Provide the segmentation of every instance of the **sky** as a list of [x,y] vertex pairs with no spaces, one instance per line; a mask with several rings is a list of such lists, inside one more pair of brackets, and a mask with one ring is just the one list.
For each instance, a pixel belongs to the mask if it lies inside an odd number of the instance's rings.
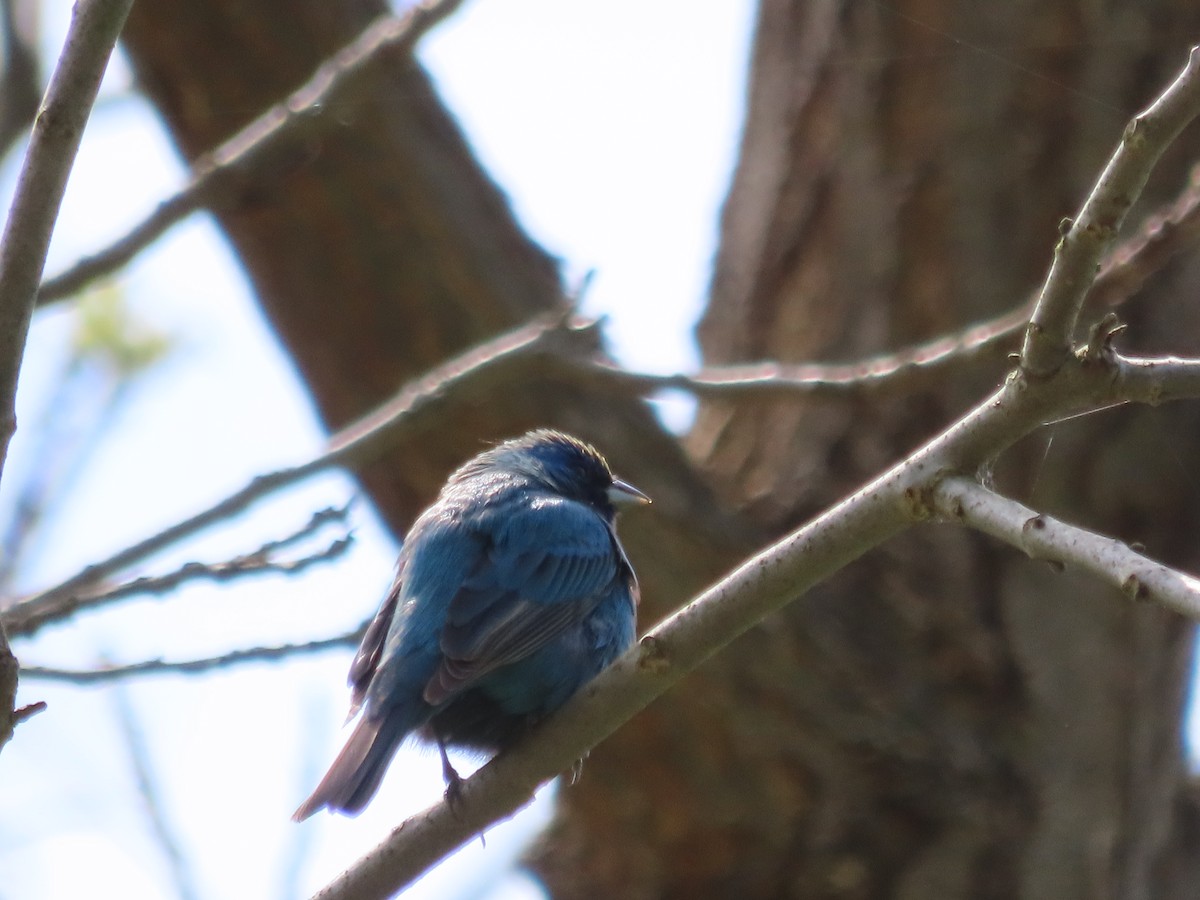
[[[560,3],[553,0],[474,0],[427,39],[419,52],[486,167],[508,194],[520,221],[563,265],[569,280],[596,270],[584,311],[609,316],[608,333],[619,359],[652,372],[686,369],[697,359],[690,331],[705,294],[720,207],[736,151],[752,16],[750,0],[705,5],[672,0]],[[373,805],[357,820],[320,816],[298,827],[288,820],[343,740],[347,651],[203,676],[169,676],[98,689],[24,680],[18,702],[47,701],[48,710],[22,726],[0,766],[0,900],[93,897],[290,897],[310,894],[375,845],[399,820],[441,798],[442,785],[436,752],[403,750]],[[0,522],[14,501],[14,489],[45,463],[34,425],[53,407],[67,447],[74,436],[89,448],[23,559],[17,586],[38,588],[213,503],[260,474],[302,461],[320,450],[322,435],[303,390],[256,309],[239,267],[211,220],[199,214],[180,224],[118,276],[113,284],[139,325],[168,341],[168,355],[106,405],[112,383],[96,365],[61,389],[76,326],[70,303],[36,316],[17,400],[20,423],[0,490]],[[145,598],[47,629],[16,647],[24,663],[76,667],[154,658],[185,659],[251,646],[325,637],[354,627],[374,608],[390,581],[396,547],[361,501],[344,529],[325,529],[308,547],[314,549],[352,530],[352,551],[297,578],[269,577],[223,585],[193,585],[165,598]],[[112,240],[182,182],[184,173],[152,112],[130,89],[128,69],[115,61],[71,179],[47,269],[50,274]],[[317,509],[344,504],[356,494],[351,480],[334,473],[264,502],[248,513],[156,558],[137,574],[166,572],[189,560],[221,561],[293,532]],[[551,813],[552,788],[523,813],[433,872],[406,896],[537,897],[539,890],[511,868],[513,857]],[[140,795],[131,747],[138,747],[176,852],[168,852]],[[66,18],[48,7],[44,39],[47,59],[56,56]],[[689,407],[678,402],[660,407],[666,420],[684,425]],[[19,153],[0,174],[10,186]]]

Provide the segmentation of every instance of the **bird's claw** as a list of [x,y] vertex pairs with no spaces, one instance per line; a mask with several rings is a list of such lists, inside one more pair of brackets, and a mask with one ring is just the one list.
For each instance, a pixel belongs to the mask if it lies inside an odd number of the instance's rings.
[[463,794],[462,786],[465,781],[457,772],[450,761],[443,742],[439,739],[437,743],[441,758],[443,779],[446,786],[444,797],[447,804],[457,817],[461,809]]

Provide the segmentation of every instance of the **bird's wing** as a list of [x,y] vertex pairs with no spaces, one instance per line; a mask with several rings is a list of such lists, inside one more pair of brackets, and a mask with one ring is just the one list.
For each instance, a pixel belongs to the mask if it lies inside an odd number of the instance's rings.
[[348,682],[351,689],[351,705],[347,720],[356,714],[365,700],[370,683],[378,667],[397,606],[402,584],[399,572],[381,606],[368,625],[351,664],[348,676]]
[[591,613],[624,564],[611,529],[595,511],[583,504],[556,496],[539,496],[524,504],[498,511],[485,527],[486,550],[451,601],[440,637],[442,660],[423,692],[426,702],[437,705],[492,670],[528,656]]

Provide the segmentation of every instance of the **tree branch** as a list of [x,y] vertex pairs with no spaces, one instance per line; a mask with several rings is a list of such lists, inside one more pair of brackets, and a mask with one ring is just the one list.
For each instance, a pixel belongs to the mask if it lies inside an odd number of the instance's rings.
[[353,467],[379,456],[395,441],[416,435],[435,426],[448,403],[489,393],[499,383],[520,378],[552,355],[592,354],[598,347],[598,323],[574,322],[555,316],[538,320],[488,342],[452,360],[403,387],[391,401],[331,437],[324,452],[303,464],[257,477],[250,484],[203,511],[78,572],[57,585],[0,610],[0,619],[10,636],[30,634],[46,624],[64,619],[87,604],[86,590],[171,545],[211,525],[229,519],[270,494],[337,466]]
[[[53,73],[32,132],[0,244],[0,476],[16,426],[15,401],[17,383],[37,289],[68,176],[109,57],[133,0],[78,0],[61,55]],[[11,737],[18,715],[14,707],[18,670],[0,622],[0,750]]]
[[1184,188],[1175,199],[1149,214],[1139,225],[1137,232],[1112,249],[1101,266],[1092,289],[1088,304],[1093,308],[1110,308],[1118,305],[1137,292],[1145,281],[1185,249],[1195,250],[1197,236],[1200,232],[1200,164],[1192,168]]
[[168,674],[200,674],[250,663],[270,662],[290,657],[314,654],[336,649],[352,649],[361,639],[366,627],[365,623],[357,629],[337,636],[301,643],[245,648],[210,657],[188,660],[172,661],[157,659],[122,665],[115,665],[89,670],[77,670],[43,666],[21,666],[20,677],[63,682],[79,685],[94,685],[144,676]]
[[163,854],[174,882],[175,894],[182,900],[199,900],[200,895],[178,838],[164,807],[153,769],[150,753],[144,736],[137,720],[132,700],[125,691],[118,691],[114,699],[116,705],[117,721],[125,741],[132,771],[140,795],[150,832]]
[[17,723],[16,708],[16,700],[19,666],[17,660],[11,651],[3,623],[0,620],[0,753],[12,737]]
[[219,563],[190,562],[165,575],[140,577],[101,592],[79,596],[76,609],[90,609],[139,595],[162,595],[175,590],[186,583],[200,580],[223,584],[247,576],[274,573],[295,575],[313,565],[338,558],[351,546],[351,538],[345,537],[336,540],[324,549],[293,560],[278,561],[264,557],[259,550]]
[[[1097,263],[1127,209],[1135,201],[1153,161],[1200,103],[1200,50],[1193,50],[1186,71],[1146,113],[1136,118],[1085,205],[1078,221],[1060,244],[1028,330],[1021,366],[989,397],[913,454],[808,524],[759,553],[646,634],[640,642],[511,751],[499,755],[461,785],[453,810],[444,801],[413,817],[315,896],[321,900],[360,900],[391,895],[490,824],[511,814],[531,799],[538,785],[564,770],[687,673],[767,615],[796,598],[858,556],[912,524],[938,515],[943,497],[1027,433],[1066,415],[1136,400],[1157,403],[1171,396],[1193,395],[1200,386],[1200,360],[1125,360],[1112,351],[1111,341],[1120,328],[1107,319],[1097,325],[1085,350],[1072,355],[1068,343]],[[1195,590],[1195,578],[1147,567],[1102,570],[1104,578],[1120,570],[1130,595],[1183,599]],[[1061,538],[1078,537],[1063,527],[1052,531]],[[1122,551],[1105,546],[1109,556]]]
[[[120,587],[109,594],[88,594],[86,589],[206,527],[236,515],[263,497],[335,466],[351,466],[371,460],[395,442],[433,426],[448,404],[464,402],[494,389],[498,383],[547,373],[587,380],[599,378],[649,391],[669,387],[690,391],[697,396],[742,396],[769,393],[810,393],[815,383],[772,376],[741,377],[722,368],[692,376],[631,373],[595,360],[599,325],[596,321],[567,321],[558,316],[539,320],[474,349],[404,386],[392,400],[332,437],[325,452],[298,466],[257,477],[249,485],[200,513],[79,572],[57,585],[0,611],[0,620],[12,635],[24,635],[87,608],[124,596],[135,588]],[[1200,361],[1170,357],[1158,359],[1126,359],[1109,352],[1104,359],[1086,361],[1092,366],[1103,364],[1111,381],[1103,399],[1091,401],[1108,405],[1133,401],[1153,404],[1200,395]],[[1069,417],[1087,405],[1053,414]]]
[[1200,110],[1200,47],[1194,47],[1180,76],[1144,111],[1135,116],[1126,127],[1120,143],[1074,221],[1064,220],[1065,230],[1054,251],[1054,258],[1025,335],[1021,355],[1023,371],[1034,378],[1051,376],[1069,357],[1078,317],[1102,257],[1114,241],[1126,215],[1142,191],[1151,170],[1164,150]]
[[389,896],[488,825],[510,815],[530,800],[538,785],[562,771],[708,657],[775,610],[793,600],[871,548],[914,523],[936,516],[937,485],[945,478],[976,471],[1017,440],[1047,422],[1084,409],[1097,409],[1132,400],[1200,391],[1200,360],[1123,360],[1109,353],[1093,357],[1069,357],[1054,375],[1032,382],[1018,369],[998,391],[911,456],[805,526],[755,556],[648,633],[635,647],[535,731],[521,746],[496,758],[466,782],[452,812],[443,802],[411,818],[394,831],[389,838],[315,896],[321,900],[346,900]]
[[28,10],[17,11],[18,0],[1,0],[0,5],[0,26],[3,30],[3,69],[0,73],[0,156],[5,156],[13,144],[26,130],[37,114],[40,99],[40,79],[36,29],[32,23],[33,17]]
[[457,10],[463,0],[427,0],[400,17],[387,15],[376,20],[357,37],[318,68],[309,81],[196,162],[187,184],[178,192],[165,200],[145,219],[105,249],[72,265],[69,269],[43,282],[37,299],[43,304],[71,296],[92,280],[112,272],[128,263],[135,255],[192,212],[211,205],[238,179],[252,173],[276,148],[293,137],[307,124],[322,119],[326,110],[336,108],[335,95],[351,87],[369,67],[386,54],[411,54],[418,41],[433,27]]
[[80,0],[76,4],[63,49],[35,121],[0,244],[0,475],[3,469],[9,443],[16,429],[15,394],[26,338],[49,243],[69,174],[108,60],[133,0]]
[[993,492],[972,479],[957,477],[943,480],[931,491],[936,511],[948,520],[975,528],[1016,547],[1032,558],[1077,567],[1116,587],[1132,600],[1159,602],[1193,619],[1200,620],[1200,580],[1167,567],[1136,552],[1123,542],[1071,525],[1030,509],[1016,501]]

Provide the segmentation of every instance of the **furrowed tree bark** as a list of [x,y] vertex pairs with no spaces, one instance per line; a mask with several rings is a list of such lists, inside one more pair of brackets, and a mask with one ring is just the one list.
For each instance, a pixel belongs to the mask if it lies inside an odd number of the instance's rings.
[[[1191,627],[1159,608],[1137,606],[1073,572],[1056,572],[980,537],[932,526],[895,541],[745,638],[715,661],[724,689],[710,697],[709,716],[686,735],[664,735],[625,760],[624,773],[640,783],[638,809],[621,817],[597,802],[572,805],[537,862],[555,897],[649,896],[834,897],[1170,897],[1194,891],[1194,789],[1186,772],[1180,728],[1193,637]],[[1076,209],[1132,114],[1166,83],[1200,30],[1196,8],[1184,3],[1090,5],[1070,2],[978,6],[968,2],[834,3],[764,0],[757,34],[746,132],[726,208],[710,303],[699,331],[706,362],[849,360],[945,332],[1010,308],[1036,288],[1047,269],[1059,219]],[[886,406],[821,403],[705,404],[689,443],[727,501],[772,530],[807,518],[904,453],[1004,375],[998,368]],[[1146,545],[1154,555],[1196,571],[1197,483],[1171,460],[1195,458],[1197,409],[1113,412],[1051,428],[1001,460],[994,477],[1006,491],[1066,518]],[[1195,352],[1197,263],[1190,259],[1163,271],[1126,310],[1129,346]],[[1195,129],[1156,173],[1151,204],[1179,190]]]
[[[531,861],[555,897],[1187,897],[1196,881],[1197,806],[1184,766],[1179,730],[1192,634],[1175,616],[1107,594],[1086,578],[1051,570],[958,530],[929,528],[888,546],[744,637],[595,751]],[[1165,83],[1200,30],[1200,13],[1181,0],[988,4],[940,0],[879,5],[859,0],[763,0],[741,158],[725,211],[710,304],[699,333],[707,361],[850,359],[929,337],[1014,306],[1037,286],[1048,265],[1060,218],[1074,210],[1133,112]],[[256,171],[215,211],[328,426],[350,422],[408,378],[482,339],[563,304],[554,264],[523,235],[418,67],[391,59],[263,172]],[[553,423],[598,441],[622,473],[655,496],[654,514],[627,517],[621,529],[643,582],[646,625],[726,568],[754,542],[807,518],[912,448],[1004,375],[1000,368],[880,407],[867,402],[705,403],[685,455],[635,397],[553,379],[506,386],[360,475],[374,502],[399,534],[455,463],[477,451],[480,440]],[[192,160],[307,78],[319,62],[384,10],[381,3],[324,0],[184,3],[136,4],[125,39],[137,77]],[[1170,461],[1196,456],[1196,410],[1119,412],[1056,426],[1001,459],[994,477],[1009,494],[1065,519],[1145,544],[1152,555],[1194,571],[1199,487]],[[1125,310],[1133,349],[1196,353],[1198,263],[1182,260],[1154,278]],[[1159,167],[1149,203],[1177,191],[1194,133]]]
[[[313,121],[217,205],[215,212],[255,289],[261,308],[300,372],[326,425],[333,431],[377,406],[402,383],[453,355],[541,314],[567,310],[556,263],[529,240],[511,214],[507,200],[475,161],[452,116],[442,105],[425,73],[411,59],[392,54],[357,81],[351,96]],[[441,428],[399,445],[388,457],[357,472],[375,506],[399,537],[452,470],[486,442],[552,424],[597,442],[622,473],[654,495],[659,515],[630,518],[627,541],[668,549],[640,566],[647,596],[655,597],[657,610],[671,608],[737,559],[729,540],[747,550],[754,532],[718,510],[705,483],[694,474],[682,450],[635,395],[549,378],[520,384],[497,384],[494,393],[467,408],[451,408]],[[321,63],[388,9],[383,2],[220,0],[199,4],[168,0],[136,6],[123,39],[141,88],[159,110],[184,157],[193,161],[306,81]]]

